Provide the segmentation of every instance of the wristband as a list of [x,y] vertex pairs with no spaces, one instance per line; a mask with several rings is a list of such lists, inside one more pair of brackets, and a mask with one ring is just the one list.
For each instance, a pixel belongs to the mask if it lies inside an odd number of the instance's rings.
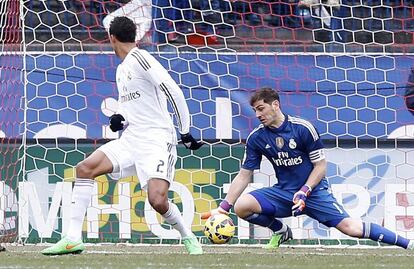
[[232,205],[227,202],[229,201],[223,200],[220,204],[219,206],[226,211],[229,212],[232,207]]
[[306,196],[309,196],[312,191],[312,188],[310,186],[305,184],[305,185],[302,186],[300,190],[300,191],[304,192]]

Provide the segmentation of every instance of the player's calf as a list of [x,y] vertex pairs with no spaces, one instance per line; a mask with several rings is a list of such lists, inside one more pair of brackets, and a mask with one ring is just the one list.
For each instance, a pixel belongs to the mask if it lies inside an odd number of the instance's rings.
[[413,241],[401,236],[386,228],[374,223],[365,223],[364,221],[363,226],[363,230],[362,237],[364,238],[368,238],[372,240],[384,243],[391,245],[395,245],[406,249],[414,249],[414,247],[412,242]]

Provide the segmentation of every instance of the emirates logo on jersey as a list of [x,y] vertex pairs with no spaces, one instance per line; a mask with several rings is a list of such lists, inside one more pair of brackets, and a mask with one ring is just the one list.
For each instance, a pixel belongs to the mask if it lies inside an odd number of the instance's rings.
[[303,161],[302,156],[297,156],[299,157],[293,157],[284,159],[282,158],[272,158],[273,161],[276,166],[283,166],[288,167],[302,164]]
[[294,157],[290,157],[289,154],[289,152],[278,152],[277,154],[277,158],[272,158],[273,161],[276,166],[286,166],[286,167],[298,165],[302,163],[303,161],[301,156]]
[[134,100],[138,99],[141,95],[139,91],[134,91],[136,92],[131,92],[124,95],[121,95],[120,97],[120,101],[121,103],[126,102],[133,100]]
[[275,141],[276,142],[276,146],[280,149],[284,146],[284,139],[281,137],[277,137]]

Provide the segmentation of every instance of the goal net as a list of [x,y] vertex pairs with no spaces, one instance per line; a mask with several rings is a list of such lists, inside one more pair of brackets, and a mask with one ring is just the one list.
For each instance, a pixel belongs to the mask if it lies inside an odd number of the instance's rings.
[[[297,1],[203,1],[136,0],[128,1],[57,1],[0,0],[1,79],[0,98],[0,241],[56,242],[68,229],[74,169],[76,164],[101,145],[119,136],[108,129],[108,117],[117,110],[115,72],[120,61],[114,54],[109,44],[107,29],[112,18],[122,15],[130,17],[137,25],[137,45],[151,53],[165,66],[184,92],[191,115],[191,132],[197,138],[208,142],[202,149],[192,152],[179,145],[175,179],[168,197],[179,206],[185,220],[197,236],[203,237],[203,224],[199,214],[216,207],[225,196],[231,181],[238,172],[243,155],[245,138],[258,123],[248,103],[250,93],[257,88],[268,86],[280,90],[283,112],[310,120],[318,128],[327,148],[328,169],[327,173],[334,195],[353,217],[380,224],[413,240],[414,215],[413,206],[414,153],[412,145],[414,135],[413,116],[414,103],[413,49],[414,8],[410,1],[366,0],[332,0],[328,1],[306,0],[300,6]],[[85,242],[177,242],[178,235],[150,206],[137,177],[115,179],[105,175],[96,178],[95,190],[83,229]],[[319,243],[323,240],[341,242],[349,238],[306,217],[284,219],[292,229],[295,239]],[[270,237],[268,229],[250,225],[232,214],[238,229],[232,243],[262,243]],[[263,161],[261,169],[255,172],[248,190],[274,185],[277,181],[270,163]]]

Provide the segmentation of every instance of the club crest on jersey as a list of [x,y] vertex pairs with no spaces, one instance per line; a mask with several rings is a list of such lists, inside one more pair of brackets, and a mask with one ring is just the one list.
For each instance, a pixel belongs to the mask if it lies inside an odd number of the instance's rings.
[[130,72],[128,72],[127,77],[128,80],[131,80],[132,78],[132,76]]
[[275,141],[276,142],[276,146],[280,149],[284,146],[284,141],[282,137],[277,137]]
[[297,145],[294,139],[292,137],[289,141],[289,148],[294,149],[295,149]]

